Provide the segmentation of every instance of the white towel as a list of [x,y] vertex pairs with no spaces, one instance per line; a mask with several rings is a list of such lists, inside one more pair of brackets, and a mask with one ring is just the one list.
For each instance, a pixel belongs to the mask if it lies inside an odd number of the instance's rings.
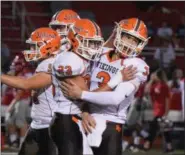
[[96,122],[96,127],[94,128],[92,128],[92,133],[90,133],[87,135],[87,139],[88,143],[91,147],[99,147],[102,141],[102,135],[104,131],[106,128],[106,120],[102,118],[97,116],[93,116]]
[[88,143],[87,137],[85,133],[84,134],[84,130],[82,126],[82,122],[79,120],[77,123],[82,134],[83,140],[83,155],[93,155],[93,152],[89,144]]

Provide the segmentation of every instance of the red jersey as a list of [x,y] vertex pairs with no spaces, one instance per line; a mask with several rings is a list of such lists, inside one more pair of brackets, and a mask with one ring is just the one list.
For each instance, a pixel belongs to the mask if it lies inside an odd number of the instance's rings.
[[2,98],[1,103],[4,105],[9,105],[14,98],[15,96],[15,89],[11,87],[7,86],[4,85],[4,90],[5,88]]
[[165,112],[165,106],[166,108],[165,102],[166,104],[166,98],[169,98],[170,96],[170,91],[168,85],[164,82],[159,82],[152,84],[150,92],[151,97],[153,104],[154,116],[163,116]]

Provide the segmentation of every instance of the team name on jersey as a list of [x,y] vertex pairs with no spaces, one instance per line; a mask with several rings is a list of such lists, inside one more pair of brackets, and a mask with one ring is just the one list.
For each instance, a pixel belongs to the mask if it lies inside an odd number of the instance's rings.
[[115,74],[116,74],[119,69],[113,66],[100,62],[99,61],[97,65],[98,67],[99,68],[110,73]]

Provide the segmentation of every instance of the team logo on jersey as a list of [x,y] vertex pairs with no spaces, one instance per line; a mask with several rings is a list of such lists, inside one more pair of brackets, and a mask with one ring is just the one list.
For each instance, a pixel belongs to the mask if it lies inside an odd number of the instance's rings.
[[107,71],[113,74],[116,74],[119,69],[113,66],[100,62],[99,61],[98,66],[99,68],[103,70]]

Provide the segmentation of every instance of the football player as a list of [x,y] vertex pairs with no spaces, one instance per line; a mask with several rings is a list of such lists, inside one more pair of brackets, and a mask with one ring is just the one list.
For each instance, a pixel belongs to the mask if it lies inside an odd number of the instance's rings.
[[76,20],[80,19],[79,15],[74,11],[69,9],[63,9],[63,10],[56,12],[53,16],[49,24],[49,27],[53,29],[58,32],[61,38],[61,51],[69,50],[71,46],[70,47],[70,43],[67,37],[69,30],[70,26],[74,24]]
[[[122,139],[122,125],[125,124],[127,114],[126,112],[128,107],[133,99],[136,92],[140,84],[146,81],[147,77],[149,73],[149,68],[147,64],[141,59],[136,57],[140,54],[147,43],[149,38],[148,37],[146,25],[145,26],[144,22],[137,18],[131,18],[129,19],[123,20],[118,23],[110,39],[105,43],[108,48],[104,46],[103,52],[98,63],[96,63],[92,71],[90,87],[90,91],[82,91],[82,89],[72,82],[62,82],[61,87],[64,95],[72,99],[80,99],[89,102],[88,104],[90,113],[94,118],[103,118],[106,122],[107,126],[102,135],[102,139],[101,143],[99,147],[92,147],[94,155],[121,155],[122,149],[121,145]],[[126,67],[132,65],[135,67],[130,74],[132,80],[128,81],[123,81],[122,73],[118,70],[123,66]],[[91,131],[91,126],[95,126],[95,121],[86,114],[86,119],[90,119],[87,121],[83,121],[82,124],[87,132]]]
[[[53,75],[52,79],[55,86],[55,100],[59,103],[56,111],[56,115],[51,126],[51,133],[52,137],[56,144],[60,153],[71,154],[69,153],[76,154],[82,154],[82,147],[81,134],[79,131],[78,125],[73,121],[78,119],[79,114],[81,114],[81,106],[79,102],[70,101],[64,97],[60,89],[60,81],[63,81],[64,79],[71,80],[75,81],[76,83],[80,84],[83,79],[81,81],[81,76],[85,77],[86,80],[91,69],[91,64],[90,66],[89,61],[96,60],[96,59],[101,51],[101,48],[103,41],[100,30],[97,24],[87,19],[77,20],[73,26],[69,29],[68,37],[71,42],[72,48],[72,52],[68,51],[69,52],[64,52],[58,55],[54,63],[53,71]],[[64,129],[63,123],[66,127]],[[61,130],[63,133],[65,134],[61,134]],[[71,119],[72,116],[73,122]]]
[[[63,94],[60,89],[60,81],[74,81],[79,84],[84,83],[84,79],[83,79],[90,70],[91,69],[90,62],[97,59],[98,55],[101,51],[101,48],[103,44],[103,40],[99,26],[95,23],[87,19],[81,19],[76,21],[74,25],[69,29],[68,37],[71,42],[72,47],[70,51],[65,51],[57,55],[57,56],[53,65],[53,71],[52,78],[55,89],[54,97],[58,104],[58,105],[55,111],[55,116],[53,119],[50,130],[51,131],[51,135],[58,149],[60,155],[64,154],[67,155],[82,155],[83,151],[82,142],[82,136],[79,128],[77,122],[80,118],[81,110],[81,103],[74,100],[72,101],[66,98]],[[86,90],[86,84],[79,86]]]
[[20,155],[24,155],[28,153],[26,149],[26,144],[30,142],[31,140],[35,141],[38,145],[38,153],[41,155],[56,155],[56,150],[52,141],[49,135],[48,129],[51,120],[54,113],[54,109],[56,105],[56,103],[54,100],[52,92],[53,88],[51,84],[51,75],[50,75],[55,55],[58,53],[60,46],[60,37],[58,33],[50,28],[39,28],[34,31],[26,42],[29,44],[30,49],[23,52],[25,57],[26,61],[37,61],[38,63],[34,76],[26,79],[14,76],[4,75],[1,76],[2,83],[4,83],[8,85],[19,89],[28,90],[34,90],[32,93],[32,99],[33,103],[31,113],[32,120],[30,129],[28,131],[25,140],[22,145],[21,149],[19,153]]

